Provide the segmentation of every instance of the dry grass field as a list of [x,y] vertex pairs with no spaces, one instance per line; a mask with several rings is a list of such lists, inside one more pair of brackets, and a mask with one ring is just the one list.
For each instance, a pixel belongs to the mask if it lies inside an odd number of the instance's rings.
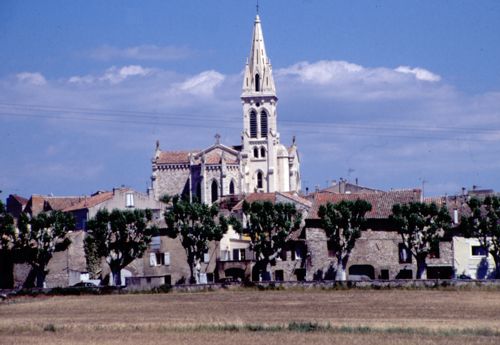
[[363,290],[325,291],[318,290],[304,291],[267,291],[239,290],[195,293],[146,294],[21,298],[0,304],[0,344],[187,344],[191,345],[226,344],[342,344],[500,344],[500,291],[463,291],[397,290],[379,291]]

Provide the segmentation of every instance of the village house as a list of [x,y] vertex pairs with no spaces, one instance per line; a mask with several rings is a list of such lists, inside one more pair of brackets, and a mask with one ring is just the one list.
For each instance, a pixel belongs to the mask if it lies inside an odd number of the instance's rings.
[[[325,232],[321,227],[318,215],[319,207],[329,202],[337,203],[343,200],[353,200],[360,199],[368,201],[372,206],[372,210],[366,214],[367,222],[367,229],[362,231],[361,237],[357,240],[348,262],[346,269],[348,280],[371,279],[414,279],[416,275],[416,262],[403,246],[401,238],[393,224],[389,220],[393,205],[420,201],[422,192],[418,189],[359,194],[336,194],[327,192],[315,193],[313,205],[306,223],[305,240],[309,255],[306,264],[306,280],[312,280],[333,279],[337,264],[335,254],[330,248]],[[453,278],[453,250],[451,238],[444,238],[434,252],[428,258],[427,278]]]

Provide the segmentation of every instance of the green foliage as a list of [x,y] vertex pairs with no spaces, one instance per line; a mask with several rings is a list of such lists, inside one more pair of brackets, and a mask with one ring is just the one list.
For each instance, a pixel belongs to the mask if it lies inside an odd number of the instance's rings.
[[127,210],[123,211],[116,209],[110,212],[105,209],[98,211],[95,217],[87,222],[88,233],[85,242],[85,250],[91,265],[96,265],[101,258],[105,258],[112,272],[115,279],[115,285],[121,285],[120,270],[130,264],[134,259],[142,257],[148,246],[151,240],[152,235],[157,234],[157,229],[152,223],[152,214],[151,210]]
[[14,220],[12,216],[6,212],[6,208],[2,201],[0,201],[0,250],[8,250],[12,247],[15,236],[15,231]]
[[481,246],[487,250],[493,257],[496,265],[496,279],[500,278],[500,199],[497,197],[492,197],[488,196],[482,201],[476,198],[470,199],[467,203],[470,209],[471,213],[468,217],[463,216],[461,220],[461,228],[465,236],[476,238],[479,240]]
[[408,204],[397,204],[393,206],[391,218],[398,228],[398,231],[401,236],[403,244],[411,253],[416,258],[418,267],[417,275],[417,279],[420,279],[426,268],[426,258],[431,250],[437,246],[439,246],[439,242],[450,228],[451,218],[445,206],[440,208],[434,203],[430,203],[412,202]]
[[166,209],[164,216],[167,225],[168,237],[179,239],[186,253],[191,275],[190,282],[193,283],[196,281],[194,274],[196,267],[202,260],[205,253],[208,252],[208,245],[210,241],[219,241],[227,230],[228,224],[228,220],[222,216],[218,216],[219,210],[215,204],[211,206],[205,204],[182,199],[178,197],[174,197],[172,201],[172,206]]
[[[32,268],[32,274],[36,275],[37,283],[37,287],[42,287],[47,273],[46,268],[54,252],[66,250],[71,242],[67,237],[67,233],[75,227],[74,220],[72,215],[58,211],[54,211],[49,213],[41,213],[31,218],[25,213],[21,214],[17,226],[17,230],[12,242],[12,248],[16,261],[28,263]],[[33,283],[30,276],[27,282],[25,283],[26,287],[31,287]]]
[[372,205],[364,200],[357,199],[356,201],[343,200],[335,204],[329,202],[325,205],[321,205],[318,211],[318,215],[321,221],[321,226],[324,230],[330,244],[335,252],[338,261],[337,276],[338,279],[344,279],[343,275],[349,256],[355,245],[356,240],[361,236],[361,231],[365,224],[365,214],[372,210]]
[[302,216],[291,203],[278,203],[274,204],[268,201],[263,202],[259,201],[251,203],[244,201],[243,206],[243,213],[245,221],[243,225],[233,221],[234,225],[235,231],[246,234],[251,239],[250,248],[255,254],[255,260],[259,263],[266,265],[270,262],[273,262],[283,249],[290,234],[291,233],[301,228]]

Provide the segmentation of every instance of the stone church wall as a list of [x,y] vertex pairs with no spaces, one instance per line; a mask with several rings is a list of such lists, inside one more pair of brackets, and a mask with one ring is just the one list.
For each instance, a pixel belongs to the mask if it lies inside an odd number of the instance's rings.
[[155,199],[158,200],[165,194],[172,195],[170,196],[181,194],[186,187],[187,186],[190,174],[190,170],[189,166],[182,166],[184,167],[168,168],[159,168],[156,172],[156,178],[153,183],[153,187],[155,195]]

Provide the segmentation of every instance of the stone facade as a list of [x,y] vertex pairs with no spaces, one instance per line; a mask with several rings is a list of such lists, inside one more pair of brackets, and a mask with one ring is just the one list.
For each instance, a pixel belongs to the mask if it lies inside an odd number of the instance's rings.
[[[417,268],[416,261],[413,257],[410,263],[400,261],[400,245],[402,241],[400,235],[393,229],[381,229],[375,230],[369,229],[362,232],[361,237],[357,240],[346,267],[347,279],[352,280],[371,278],[369,279],[415,279]],[[337,265],[337,261],[334,255],[328,249],[327,238],[323,229],[311,227],[306,230],[306,242],[310,258],[307,268],[307,280],[334,279],[334,275]],[[452,278],[453,254],[452,240],[440,241],[438,258],[429,257],[427,261],[429,278]]]

